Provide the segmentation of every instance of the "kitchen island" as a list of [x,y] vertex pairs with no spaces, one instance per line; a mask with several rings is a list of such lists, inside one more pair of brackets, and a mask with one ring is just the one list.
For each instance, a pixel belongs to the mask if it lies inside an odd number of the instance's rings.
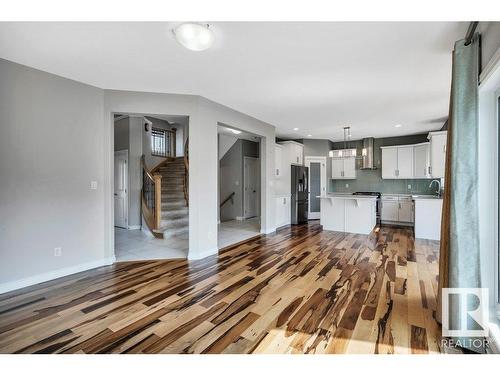
[[441,228],[441,222],[443,199],[440,197],[425,195],[414,195],[412,198],[415,203],[415,238],[418,238],[434,240],[440,240]]
[[372,231],[376,224],[376,207],[377,197],[369,195],[335,194],[325,194],[317,197],[321,199],[320,219],[320,223],[325,230],[362,234],[368,234]]

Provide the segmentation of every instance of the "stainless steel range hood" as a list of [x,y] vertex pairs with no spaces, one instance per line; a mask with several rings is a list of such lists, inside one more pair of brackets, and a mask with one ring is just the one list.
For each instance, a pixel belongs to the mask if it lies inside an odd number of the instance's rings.
[[361,169],[376,169],[376,167],[374,163],[374,138],[364,138],[363,140],[362,157],[362,164]]

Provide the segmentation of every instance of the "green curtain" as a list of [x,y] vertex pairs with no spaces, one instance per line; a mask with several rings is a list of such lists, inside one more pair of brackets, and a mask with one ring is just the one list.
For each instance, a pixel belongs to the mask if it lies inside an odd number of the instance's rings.
[[[448,133],[447,163],[446,167],[440,252],[440,292],[442,287],[459,288],[475,288],[480,287],[480,276],[478,186],[478,90],[480,38],[477,33],[469,45],[465,45],[465,40],[456,41],[453,56],[453,66]],[[452,327],[458,327],[460,320],[458,301],[452,300],[450,304],[451,313],[450,320]],[[479,349],[465,346],[469,349],[477,351]],[[441,310],[441,305],[438,309],[438,317]],[[461,337],[461,342],[468,342]],[[439,295],[439,304],[441,299]]]

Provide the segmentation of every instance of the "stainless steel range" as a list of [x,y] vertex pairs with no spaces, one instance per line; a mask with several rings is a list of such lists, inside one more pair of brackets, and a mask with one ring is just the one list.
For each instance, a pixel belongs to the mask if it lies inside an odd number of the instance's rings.
[[356,192],[352,194],[355,195],[362,195],[377,196],[376,207],[376,223],[379,224],[380,224],[381,220],[381,193],[379,192]]

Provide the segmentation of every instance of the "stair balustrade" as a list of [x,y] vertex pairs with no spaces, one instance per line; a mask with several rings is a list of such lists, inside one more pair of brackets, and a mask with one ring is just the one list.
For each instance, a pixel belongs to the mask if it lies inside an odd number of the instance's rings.
[[145,155],[142,155],[141,160],[143,179],[141,194],[142,198],[142,212],[146,223],[151,232],[156,236],[155,230],[159,229],[161,222],[161,180],[162,176],[159,174],[153,174],[148,168],[145,162]]

